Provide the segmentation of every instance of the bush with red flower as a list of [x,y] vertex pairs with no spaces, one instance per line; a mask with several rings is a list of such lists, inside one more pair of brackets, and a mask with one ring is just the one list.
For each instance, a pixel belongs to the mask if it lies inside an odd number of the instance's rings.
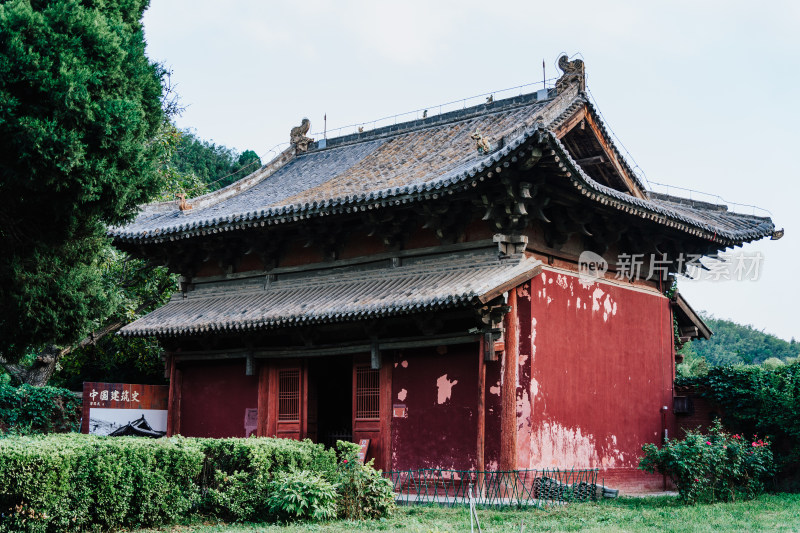
[[373,460],[366,464],[362,464],[358,458],[359,445],[348,442],[338,441],[336,446],[339,462],[335,477],[338,496],[338,513],[340,518],[361,520],[389,516],[395,507],[395,497],[391,481],[383,477],[380,471],[375,470],[372,466]]
[[688,431],[684,440],[669,440],[660,448],[653,444],[643,445],[644,457],[640,458],[639,470],[667,475],[676,485],[681,500],[687,503],[727,501],[752,498],[764,491],[764,482],[776,472],[770,442],[753,436],[752,440],[738,434],[729,434],[717,420],[706,435],[699,431]]

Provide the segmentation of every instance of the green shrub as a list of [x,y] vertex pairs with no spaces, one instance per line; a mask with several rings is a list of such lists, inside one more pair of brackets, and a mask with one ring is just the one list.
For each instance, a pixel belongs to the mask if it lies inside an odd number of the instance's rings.
[[269,519],[270,511],[266,503],[269,483],[276,474],[302,470],[307,470],[327,475],[336,469],[336,453],[308,440],[298,441],[286,439],[257,438],[243,439],[194,439],[201,448],[207,459],[204,466],[202,512],[228,521],[249,521]]
[[368,465],[360,465],[355,457],[357,446],[341,443],[342,461],[337,462],[336,453],[312,442],[265,438],[231,439],[105,437],[77,434],[60,435],[10,436],[0,440],[0,533],[102,530],[159,526],[187,518],[194,513],[210,515],[231,521],[295,520],[300,519],[322,520],[336,517],[342,504],[341,516],[363,518],[386,516],[394,504],[390,483]]
[[640,461],[639,468],[651,473],[657,472],[669,476],[676,485],[681,499],[686,503],[728,501],[754,497],[764,491],[764,480],[774,474],[773,457],[769,442],[754,438],[750,440],[741,435],[727,433],[717,420],[706,435],[698,431],[688,431],[685,440],[670,440],[659,449],[653,444],[643,445],[644,456]]
[[337,496],[335,487],[320,474],[304,470],[277,474],[269,486],[269,492],[268,505],[273,515],[279,519],[286,520],[328,520],[336,517],[336,500]]
[[212,473],[219,471],[227,473],[239,472],[283,472],[304,469],[319,471],[326,471],[335,468],[335,453],[309,440],[297,441],[288,439],[256,438],[243,439],[238,438],[214,439],[205,438],[201,439],[193,439],[202,449],[208,459],[208,467]]
[[55,432],[59,433],[79,431],[82,399],[68,390],[54,387],[36,387],[26,384],[16,387],[6,384],[0,384],[0,434],[34,434]]
[[218,470],[216,474],[217,483],[215,487],[207,489],[202,509],[203,513],[228,521],[262,521],[272,519],[272,514],[268,503],[269,499],[271,476],[267,473],[234,472],[232,475]]
[[395,497],[391,481],[385,478],[372,467],[372,461],[365,465],[360,463],[357,457],[359,446],[353,443],[339,441],[336,446],[339,453],[339,465],[335,474],[335,480],[338,496],[338,502],[339,517],[349,519],[371,519],[388,517],[395,508]]
[[800,490],[800,361],[796,360],[772,369],[754,365],[741,365],[711,368],[706,376],[680,379],[676,381],[676,386],[689,386],[722,410],[724,425],[734,431],[747,435],[755,433],[769,436],[779,470],[779,482],[782,489]]
[[186,515],[197,500],[198,487],[195,481],[201,474],[204,456],[200,448],[189,439],[175,438],[154,440],[129,437],[110,438],[76,434],[39,437],[12,437],[0,440],[0,512],[4,514],[0,521],[0,531],[63,531],[93,528],[137,527],[157,525],[174,521]]

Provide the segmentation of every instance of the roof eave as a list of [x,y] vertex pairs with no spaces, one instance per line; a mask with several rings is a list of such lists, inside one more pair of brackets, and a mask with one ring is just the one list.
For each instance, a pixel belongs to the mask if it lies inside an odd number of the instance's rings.
[[446,180],[427,182],[410,186],[389,188],[356,196],[267,208],[194,223],[186,228],[181,224],[160,230],[155,233],[127,233],[121,228],[110,230],[109,235],[120,243],[140,243],[163,242],[192,237],[197,235],[294,222],[314,217],[340,214],[369,209],[381,208],[437,198],[443,194],[466,189],[491,175],[492,170],[499,164],[513,157],[522,147],[532,143],[551,149],[558,157],[559,170],[583,196],[622,211],[672,227],[689,234],[725,246],[736,245],[773,235],[775,225],[766,217],[764,227],[743,232],[731,232],[693,220],[648,201],[597,183],[582,170],[552,131],[542,125],[537,124],[503,147],[492,153],[469,169]]

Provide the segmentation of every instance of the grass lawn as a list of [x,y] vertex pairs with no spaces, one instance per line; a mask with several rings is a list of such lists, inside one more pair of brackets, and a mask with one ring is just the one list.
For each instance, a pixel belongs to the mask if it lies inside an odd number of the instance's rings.
[[[678,504],[674,497],[622,498],[594,503],[583,503],[545,510],[506,510],[500,511],[478,510],[483,532],[519,532],[524,521],[524,532],[543,531],[641,532],[708,532],[731,531],[749,532],[760,531],[800,532],[800,494],[763,495],[754,501],[708,505],[686,506]],[[361,522],[338,521],[320,524],[308,523],[286,526],[259,524],[205,524],[177,526],[153,531],[167,531],[171,533],[275,533],[279,532],[292,533],[310,531],[322,532],[395,531],[414,533],[470,532],[469,514],[465,508],[451,508],[412,506],[399,508],[391,518],[379,521]]]

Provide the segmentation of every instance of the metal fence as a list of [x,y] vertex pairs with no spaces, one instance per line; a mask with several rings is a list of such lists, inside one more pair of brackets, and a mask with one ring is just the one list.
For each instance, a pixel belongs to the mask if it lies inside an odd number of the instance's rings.
[[569,470],[553,469],[498,471],[474,471],[439,469],[419,469],[412,470],[385,472],[384,476],[391,479],[398,504],[416,504],[435,503],[445,505],[469,505],[471,498],[474,505],[486,507],[541,507],[553,504],[581,501],[594,500],[603,496],[603,488],[597,485],[598,469]]

